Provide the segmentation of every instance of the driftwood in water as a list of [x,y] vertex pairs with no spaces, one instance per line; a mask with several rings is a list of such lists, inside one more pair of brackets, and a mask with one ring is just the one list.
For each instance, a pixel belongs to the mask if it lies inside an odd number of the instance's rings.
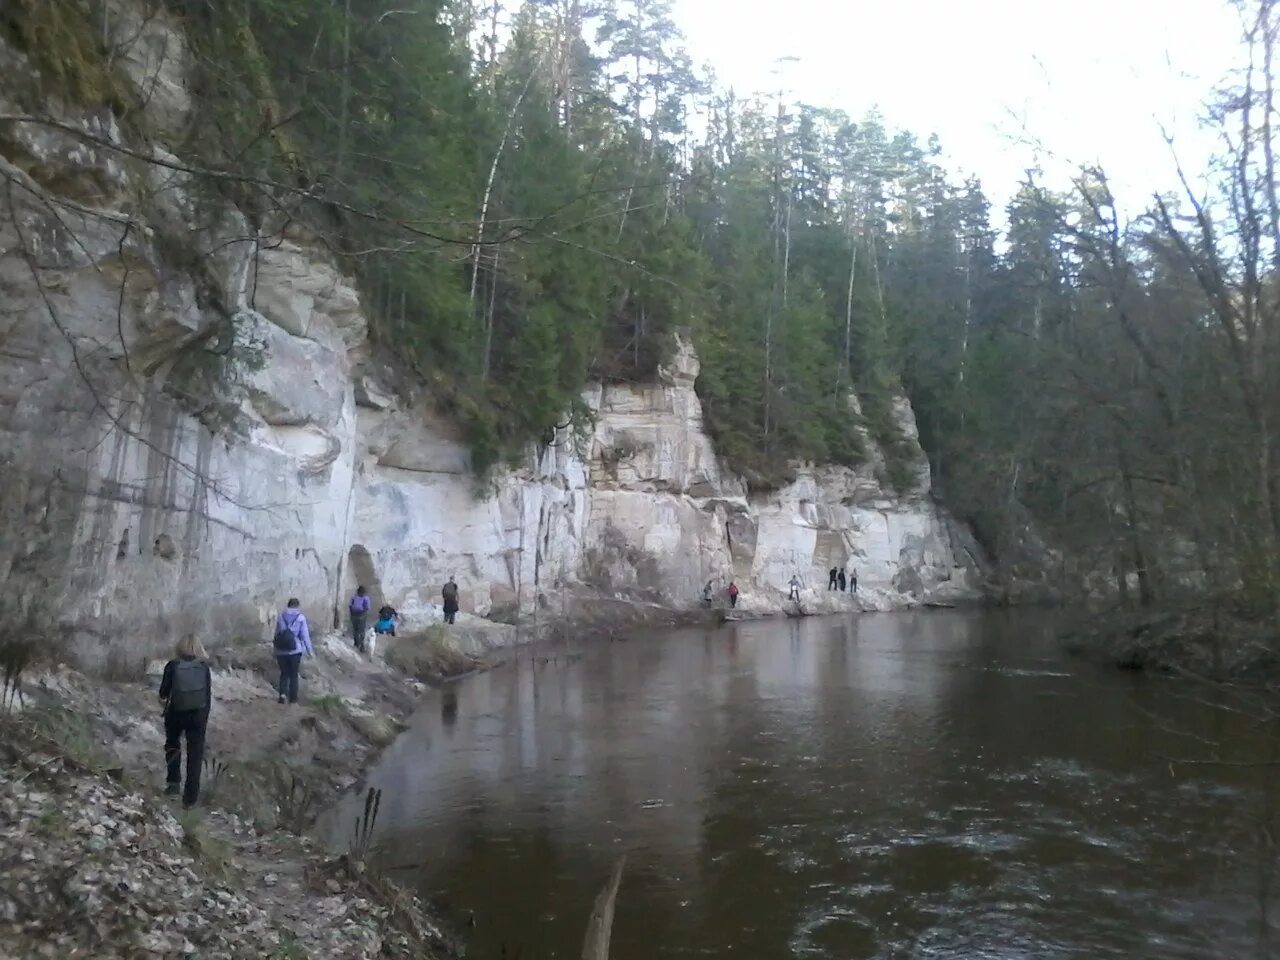
[[615,864],[610,880],[597,897],[588,924],[581,960],[608,960],[611,934],[616,900],[626,859],[623,855]]

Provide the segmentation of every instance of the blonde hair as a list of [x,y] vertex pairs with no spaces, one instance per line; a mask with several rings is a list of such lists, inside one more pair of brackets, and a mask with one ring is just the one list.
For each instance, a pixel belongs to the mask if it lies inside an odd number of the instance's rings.
[[180,639],[175,648],[176,657],[182,658],[207,659],[207,654],[200,640],[193,634],[189,634]]

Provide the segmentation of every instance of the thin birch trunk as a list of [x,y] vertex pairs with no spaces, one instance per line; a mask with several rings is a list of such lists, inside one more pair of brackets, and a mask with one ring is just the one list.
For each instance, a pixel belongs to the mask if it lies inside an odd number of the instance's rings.
[[485,227],[494,184],[499,163],[508,141],[518,112],[528,91],[537,68],[536,63],[509,112],[503,133],[491,163],[482,200],[477,227],[476,240],[472,247],[471,256],[473,266],[469,298],[473,308],[475,303],[480,262],[480,250],[484,240]]

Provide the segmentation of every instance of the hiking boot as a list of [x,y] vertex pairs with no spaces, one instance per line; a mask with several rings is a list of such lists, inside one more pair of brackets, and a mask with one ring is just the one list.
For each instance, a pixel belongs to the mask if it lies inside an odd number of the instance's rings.
[[284,695],[279,695],[277,702],[279,704],[283,704],[287,701]]
[[181,791],[181,785],[177,783],[167,783],[165,790],[165,796],[178,796]]

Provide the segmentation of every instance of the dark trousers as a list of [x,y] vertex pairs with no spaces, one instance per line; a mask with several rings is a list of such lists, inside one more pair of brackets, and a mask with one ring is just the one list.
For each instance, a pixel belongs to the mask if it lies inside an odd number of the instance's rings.
[[357,650],[363,652],[365,644],[366,621],[367,615],[364,613],[351,613],[351,620],[353,641]]
[[729,597],[730,603],[732,608],[736,608],[738,598],[738,594],[730,594]]
[[181,743],[184,736],[186,743],[186,774],[182,801],[187,805],[193,805],[198,798],[208,714],[205,709],[167,713],[165,717],[165,756],[167,768],[167,783],[173,787],[183,782],[181,772],[182,749]]
[[281,697],[287,696],[290,703],[297,703],[299,694],[299,678],[300,664],[302,657],[301,653],[285,655],[277,655],[277,660],[280,670],[278,686],[278,692]]
[[457,612],[457,607],[451,607],[446,605],[444,608],[444,621],[449,624],[454,624]]

